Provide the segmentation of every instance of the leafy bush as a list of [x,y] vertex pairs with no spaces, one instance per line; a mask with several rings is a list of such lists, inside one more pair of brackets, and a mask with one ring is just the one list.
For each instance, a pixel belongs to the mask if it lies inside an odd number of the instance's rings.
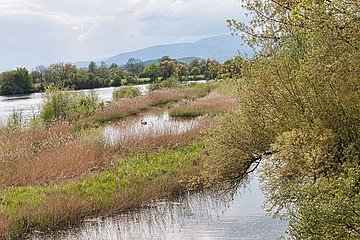
[[179,78],[175,76],[172,76],[167,79],[161,82],[160,84],[162,88],[175,88],[180,86]]
[[124,87],[114,90],[112,96],[113,100],[117,100],[123,98],[133,98],[141,95],[141,90],[140,92],[139,88],[129,86],[125,86],[127,87]]
[[22,111],[13,110],[12,114],[9,117],[7,121],[7,130],[12,131],[17,131],[21,129],[24,125],[24,120]]
[[17,68],[19,69],[0,74],[0,95],[24,94],[30,93],[33,91],[32,84],[32,80],[30,75],[26,69],[24,68]]
[[74,92],[67,90],[62,90],[61,91],[59,87],[49,86],[44,95],[44,101],[41,106],[41,110],[39,116],[42,121],[46,123],[57,121],[66,120],[72,120],[88,115],[95,112],[95,110],[101,106],[101,103],[97,94],[91,91],[89,94]]
[[180,82],[178,77],[176,76],[171,76],[171,77],[158,83],[151,84],[150,87],[150,91],[161,90],[159,89],[170,88],[176,88],[180,86]]

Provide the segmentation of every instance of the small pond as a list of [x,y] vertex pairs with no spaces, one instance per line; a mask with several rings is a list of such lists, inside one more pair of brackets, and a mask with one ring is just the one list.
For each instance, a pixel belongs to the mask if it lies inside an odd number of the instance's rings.
[[112,145],[116,145],[129,140],[139,141],[150,135],[151,136],[156,136],[168,134],[174,135],[178,135],[182,133],[186,132],[192,129],[198,128],[204,123],[201,121],[206,121],[206,117],[200,117],[195,119],[181,120],[177,120],[169,116],[168,112],[163,112],[161,111],[156,113],[144,115],[125,122],[121,122],[105,126],[103,131],[105,139]]

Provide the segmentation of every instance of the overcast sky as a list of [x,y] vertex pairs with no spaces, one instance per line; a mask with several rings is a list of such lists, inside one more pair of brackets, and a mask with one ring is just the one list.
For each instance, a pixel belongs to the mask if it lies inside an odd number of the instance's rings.
[[225,24],[228,18],[243,18],[243,12],[238,0],[102,0],[0,0],[0,71],[9,70],[24,66],[30,69],[41,64],[45,65],[61,61],[91,60],[115,55],[121,52],[130,51],[154,45],[183,42],[192,42],[205,37],[230,33]]

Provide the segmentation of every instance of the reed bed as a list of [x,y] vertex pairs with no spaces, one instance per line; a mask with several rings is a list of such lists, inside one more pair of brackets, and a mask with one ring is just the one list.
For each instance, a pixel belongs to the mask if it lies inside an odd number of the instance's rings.
[[[169,104],[175,103],[183,99],[193,99],[205,96],[208,93],[206,89],[195,89],[187,88],[183,89],[179,88],[180,89],[170,89],[154,91],[149,93],[148,95],[136,97],[131,99],[121,99],[118,101],[116,101],[105,108],[98,111],[91,118],[92,123],[96,123],[101,124],[114,120],[123,119],[131,115],[135,115],[148,109],[152,107],[160,107],[164,105]],[[87,121],[89,122],[89,118]]]
[[2,187],[17,186],[25,186],[46,185],[58,183],[64,181],[72,181],[82,179],[89,176],[93,169],[101,169],[105,167],[109,156],[111,155],[111,149],[101,145],[97,146],[93,145],[87,145],[80,143],[77,139],[46,150],[28,158],[22,160],[10,165],[7,170],[2,174],[3,176],[1,183]]
[[[116,211],[130,209],[158,198],[170,196],[186,188],[183,183],[194,176],[198,175],[202,168],[202,164],[197,155],[202,149],[200,142],[202,129],[211,126],[211,118],[204,117],[188,122],[175,122],[167,117],[168,123],[152,121],[145,117],[145,111],[149,114],[159,108],[160,115],[171,105],[183,99],[193,100],[206,95],[209,91],[201,89],[176,89],[155,91],[146,96],[141,96],[131,99],[123,99],[113,103],[98,111],[93,115],[70,123],[57,123],[25,129],[14,132],[8,132],[6,127],[0,128],[0,239],[7,237],[21,237],[33,229],[44,230],[74,223],[87,216],[102,215]],[[110,133],[121,137],[111,142],[101,126],[91,123],[96,117],[112,121],[116,116],[127,119],[116,123],[112,122]],[[140,124],[143,117],[147,124]],[[139,115],[135,117],[126,117],[130,115]],[[84,128],[84,122],[88,124]]]
[[169,112],[170,116],[175,117],[196,117],[204,115],[214,115],[228,111],[231,111],[235,109],[237,102],[236,98],[234,96],[224,95],[214,91],[208,95],[204,97],[197,99],[193,101],[181,101],[175,104]]
[[139,207],[156,199],[173,196],[186,188],[181,181],[199,173],[202,164],[197,155],[203,146],[197,143],[170,151],[166,149],[156,153],[140,154],[129,158],[119,164],[114,169],[103,172],[99,175],[88,178],[86,180],[43,187],[32,187],[12,188],[1,190],[0,219],[4,223],[0,225],[0,237],[20,237],[29,232],[36,229],[41,231],[60,227],[75,223],[87,216],[102,215]]
[[[93,135],[86,130],[83,134],[71,135],[61,135],[56,138],[52,137],[36,143],[36,147],[28,142],[28,138],[22,142],[28,144],[28,147],[7,150],[10,156],[1,156],[0,169],[0,186],[3,188],[14,186],[24,186],[51,185],[63,182],[74,181],[84,179],[117,164],[122,160],[134,154],[155,152],[161,149],[174,149],[190,143],[198,139],[201,131],[203,129],[211,124],[211,119],[207,118],[202,118],[195,121],[178,123],[173,122],[163,125],[160,123],[149,124],[142,126],[139,118],[135,118],[130,121],[122,122],[114,126],[111,125],[103,129],[98,129]],[[39,136],[44,137],[40,133],[36,136],[39,141]],[[17,147],[21,146],[19,142]]]
[[[147,149],[170,148],[176,146],[180,146],[195,138],[196,131],[181,136],[170,129],[176,129],[178,126],[169,126],[163,129],[161,135],[158,128],[151,128],[152,130],[146,134],[142,133],[136,134],[133,129],[128,130],[128,135],[134,135],[129,139],[122,142],[121,151],[119,151],[120,147],[108,146],[101,141],[93,143],[85,144],[80,141],[78,132],[82,126],[81,122],[89,120],[95,116],[82,119],[78,122],[61,122],[27,128],[11,133],[7,132],[6,127],[0,128],[0,186],[2,187],[55,184],[64,181],[72,181],[86,178],[96,172],[106,168],[114,163],[113,156],[114,152],[121,153],[120,159],[125,158],[133,151],[124,151],[135,145],[138,151],[144,152]],[[199,90],[185,89],[172,89],[168,90],[155,91],[145,96],[141,96],[131,99],[123,99],[112,104],[96,112],[95,117],[99,116],[102,118],[120,116],[124,117],[144,111],[149,110],[150,106],[160,106],[161,104],[178,101],[184,98],[193,98],[197,96],[201,96],[205,93]],[[96,139],[99,136],[90,136]],[[88,131],[83,135],[89,135]],[[89,129],[94,125],[90,124]]]

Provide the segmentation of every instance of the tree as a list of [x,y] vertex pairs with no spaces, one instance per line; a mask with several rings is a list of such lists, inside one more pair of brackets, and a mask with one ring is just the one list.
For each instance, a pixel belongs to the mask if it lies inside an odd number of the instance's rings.
[[33,91],[32,84],[32,80],[31,76],[25,68],[19,68],[16,70],[2,73],[0,76],[0,95],[24,94],[30,93]]
[[42,91],[44,90],[44,82],[46,82],[46,77],[47,68],[45,66],[41,65],[38,66],[37,65],[33,71],[32,71],[31,75],[34,82],[35,83],[40,83],[40,85],[39,90]]
[[141,72],[143,71],[144,67],[144,66],[141,60],[139,59],[134,58],[130,58],[127,63],[125,69],[131,73],[135,78],[138,78]]
[[150,64],[144,68],[144,73],[150,78],[153,83],[157,81],[157,80],[160,75],[160,68],[159,64],[153,63],[151,64]]
[[200,68],[195,66],[195,67],[192,68],[190,73],[191,73],[192,76],[193,74],[193,79],[195,80],[198,74],[199,76],[200,72]]
[[242,35],[248,42],[254,46],[258,53],[253,59],[241,63],[239,72],[231,75],[239,87],[239,107],[235,113],[224,115],[210,134],[208,151],[211,157],[209,166],[217,166],[207,174],[216,184],[222,183],[224,187],[235,188],[244,182],[248,174],[260,166],[262,188],[265,192],[267,209],[278,217],[285,209],[290,220],[290,235],[298,239],[358,239],[360,235],[359,189],[360,149],[360,94],[359,89],[360,39],[359,5],[357,1],[319,0],[302,0],[284,1],[260,0],[254,1],[244,0],[244,6],[249,9],[253,17],[249,24],[230,19],[229,23],[235,33]]
[[189,73],[194,67],[196,67],[200,68],[200,61],[196,58],[192,60],[188,63],[188,69]]
[[176,67],[175,60],[169,60],[164,58],[164,59],[159,61],[161,76],[164,78],[162,79],[166,79],[172,76],[176,73]]
[[111,69],[110,67],[110,77],[109,75],[110,84],[111,86],[115,86],[116,87],[121,85],[122,76],[121,69],[120,69],[116,67],[112,67]]
[[207,61],[207,70],[205,74],[208,79],[216,79],[220,73],[221,69],[221,65],[218,61],[209,59]]
[[241,70],[243,63],[243,59],[239,56],[237,56],[232,59],[230,59],[224,62],[224,63],[222,66],[222,70],[221,72],[227,77],[232,78],[236,76],[240,76],[241,72]]
[[178,74],[180,78],[181,81],[183,78],[184,76],[186,80],[189,74],[189,72],[187,70],[187,65],[185,63],[179,62],[178,62],[176,66],[176,71]]
[[54,64],[50,64],[49,69],[50,73],[52,77],[52,82],[57,83],[72,79],[74,74],[76,73],[76,66],[70,63],[66,63],[61,62]]

